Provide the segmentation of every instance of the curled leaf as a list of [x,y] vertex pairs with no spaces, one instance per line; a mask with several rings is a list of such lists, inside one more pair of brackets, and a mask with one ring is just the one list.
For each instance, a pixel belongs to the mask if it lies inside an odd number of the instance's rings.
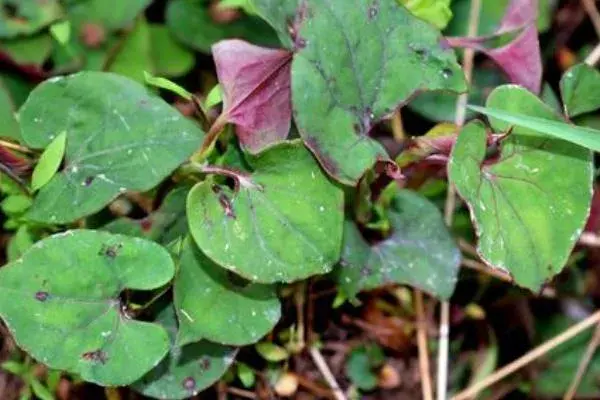
[[[537,94],[541,91],[542,73],[542,62],[536,24],[537,12],[537,0],[512,0],[508,7],[497,31],[491,35],[472,38],[464,37],[457,37],[447,38],[448,43],[454,47],[462,47],[471,48],[484,53],[494,61],[507,75],[511,82],[519,84]],[[498,48],[490,48],[488,43],[506,34],[517,34],[516,38],[505,45]]]
[[212,50],[221,87],[224,107],[223,112],[211,130],[212,136],[216,135],[225,123],[230,122],[237,125],[237,134],[242,145],[255,154],[269,145],[285,139],[289,133],[291,122],[291,106],[290,73],[292,54],[286,50],[262,48],[237,39],[222,41],[213,46]]

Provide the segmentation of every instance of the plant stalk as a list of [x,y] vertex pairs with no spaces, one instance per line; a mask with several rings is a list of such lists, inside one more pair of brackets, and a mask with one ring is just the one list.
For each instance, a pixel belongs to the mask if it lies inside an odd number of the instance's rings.
[[[440,312],[439,345],[437,371],[437,400],[447,400],[448,372],[449,335],[450,329],[450,306],[449,302],[442,302]],[[454,212],[456,204],[456,190],[450,181],[448,187],[444,211],[445,222],[449,229],[452,225]],[[470,7],[468,33],[468,37],[475,37],[477,33],[482,2],[481,0],[472,0]],[[459,133],[466,120],[466,108],[468,100],[468,91],[459,96],[457,101],[455,117],[455,124]],[[463,60],[463,67],[466,83],[471,86],[474,60],[474,49],[465,49]]]

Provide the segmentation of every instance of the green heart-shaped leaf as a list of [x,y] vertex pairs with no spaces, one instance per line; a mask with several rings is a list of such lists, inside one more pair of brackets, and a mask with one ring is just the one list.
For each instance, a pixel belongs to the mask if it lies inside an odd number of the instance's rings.
[[154,96],[138,83],[114,74],[93,72],[83,72],[64,78],[55,78],[47,81],[36,88],[21,109],[20,118],[23,139],[32,148],[44,148],[61,132],[67,132],[67,145],[65,157],[66,167],[44,186],[36,198],[28,216],[32,220],[49,223],[68,223],[97,211],[114,199],[118,194],[127,190],[145,191],[154,187],[190,156],[201,144],[203,133],[197,126],[159,98]]
[[[341,182],[355,185],[361,176],[379,160],[389,161],[385,148],[368,136],[375,124],[392,114],[396,108],[418,91],[437,90],[462,91],[466,89],[464,78],[453,51],[446,48],[438,31],[431,25],[414,16],[395,0],[351,0],[305,1],[287,0],[277,7],[272,0],[256,0],[257,9],[281,34],[286,31],[296,50],[292,66],[292,98],[295,121],[302,137],[330,175]],[[403,79],[397,79],[400,72]]]
[[242,280],[215,264],[197,249],[193,241],[189,240],[184,243],[180,258],[180,263],[175,282],[175,304],[180,323],[178,343],[185,344],[205,339],[215,342],[233,345],[244,345],[256,342],[271,330],[280,318],[280,305],[274,286],[247,282],[236,282]]
[[250,173],[227,171],[236,181],[236,190],[208,181],[197,184],[192,190],[188,198],[187,211],[191,232],[200,249],[209,257],[220,265],[253,281],[266,282],[288,282],[302,279],[317,274],[327,273],[338,260],[341,248],[343,220],[343,191],[327,179],[310,153],[299,141],[282,143],[267,150],[249,160],[254,171]]
[[[468,204],[479,235],[478,251],[491,266],[510,272],[517,283],[533,290],[539,290],[544,282],[562,269],[586,221],[589,211],[592,193],[592,164],[590,151],[566,141],[547,136],[532,130],[516,126],[509,135],[500,142],[500,154],[498,159],[486,162],[487,135],[485,127],[481,123],[475,122],[466,126],[459,135],[449,163],[449,177]],[[560,121],[559,117],[533,94],[520,87],[508,85],[496,89],[489,97],[487,107],[503,111],[549,120]],[[510,125],[492,117],[492,126],[499,132],[507,131]]]
[[438,209],[425,198],[411,191],[399,190],[391,199],[388,215],[391,226],[390,236],[374,245],[368,244],[355,224],[347,220],[344,233],[344,248],[340,265],[337,272],[337,279],[346,296],[353,297],[360,291],[391,283],[408,284],[428,292],[437,297],[447,299],[452,295],[457,279],[461,255],[446,227]]
[[104,385],[117,386],[132,383],[158,364],[167,352],[169,345],[167,333],[158,325],[132,320],[118,297],[123,290],[149,290],[161,287],[172,279],[174,272],[173,262],[168,252],[157,244],[140,239],[87,230],[75,230],[52,236],[37,243],[20,259],[0,269],[0,313],[18,344],[35,358],[52,368],[79,374],[84,380]]
[[567,71],[560,80],[560,88],[565,110],[569,117],[574,117],[586,113],[594,111],[600,107],[600,97],[597,95],[600,90],[600,73],[593,67],[586,64],[578,64]]
[[133,385],[133,389],[144,395],[160,399],[183,399],[191,397],[214,383],[225,373],[233,361],[237,350],[232,348],[206,341],[202,341],[181,347],[174,343],[177,332],[177,323],[174,308],[169,304],[157,317],[156,322],[161,324],[168,331],[171,342],[170,354],[154,369]]

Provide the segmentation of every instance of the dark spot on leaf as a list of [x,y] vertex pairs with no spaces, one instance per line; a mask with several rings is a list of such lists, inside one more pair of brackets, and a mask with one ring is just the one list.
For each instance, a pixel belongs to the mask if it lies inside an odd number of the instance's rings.
[[35,294],[36,301],[37,300],[41,302],[45,302],[48,298],[50,293],[46,292],[40,291]]
[[448,68],[444,68],[441,73],[442,73],[442,76],[447,79],[448,78],[449,78],[453,75],[453,71],[452,70]]
[[353,126],[353,130],[358,134],[360,134],[362,132],[361,127],[361,125],[357,123],[354,123]]
[[372,20],[378,15],[379,11],[379,0],[375,0],[369,8],[368,11],[368,19],[371,20]]
[[97,350],[93,351],[87,352],[82,355],[82,358],[88,361],[97,362],[102,363],[100,364],[105,364],[108,359],[107,355],[104,351],[100,350]]
[[84,179],[83,185],[87,187],[91,185],[95,178],[96,177],[90,176],[89,176]]
[[422,47],[414,45],[410,45],[411,50],[418,56],[422,58],[423,58],[428,55],[428,50]]
[[209,358],[207,357],[203,357],[200,361],[200,368],[204,371],[208,370],[210,368],[211,364],[211,362]]
[[[217,194],[218,199],[219,203],[223,209],[225,214],[227,217],[235,219],[236,218],[235,211],[234,211],[232,206],[231,201],[227,195],[221,191],[219,187],[215,185],[213,185],[212,189],[215,194]],[[216,192],[215,190],[216,187]]]
[[122,247],[123,247],[122,244],[109,245],[105,244],[106,245],[103,245],[99,253],[98,254],[102,256],[109,257],[107,258],[113,259],[117,256]]
[[196,387],[196,383],[195,379],[191,377],[188,377],[184,379],[182,383],[183,388],[189,391],[193,391]]

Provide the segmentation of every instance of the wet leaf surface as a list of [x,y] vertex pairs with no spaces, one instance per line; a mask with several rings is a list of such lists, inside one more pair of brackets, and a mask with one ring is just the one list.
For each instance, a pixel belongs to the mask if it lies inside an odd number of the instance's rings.
[[233,362],[237,349],[205,341],[202,341],[181,347],[175,343],[178,328],[174,308],[169,304],[157,317],[156,322],[163,326],[169,334],[171,345],[170,351],[166,358],[155,368],[132,386],[135,390],[144,395],[159,399],[184,399],[194,396],[204,389],[216,382],[225,372]]
[[120,76],[106,73],[84,72],[67,77],[49,80],[36,88],[20,111],[20,120],[24,142],[34,148],[43,148],[61,132],[67,133],[66,166],[40,191],[28,216],[31,220],[50,223],[68,223],[99,210],[125,190],[144,191],[154,187],[192,154],[200,145],[203,133],[194,123],[184,118],[180,113],[137,83]]
[[168,252],[154,243],[135,238],[87,230],[75,230],[52,236],[39,242],[27,251],[22,258],[0,269],[0,314],[19,345],[36,359],[52,368],[78,374],[85,380],[103,385],[115,386],[126,385],[138,379],[156,365],[168,351],[168,337],[166,331],[158,325],[134,320],[127,315],[119,296],[123,290],[152,290],[169,282],[174,275],[174,264]]
[[175,305],[180,325],[177,341],[180,345],[195,342],[203,339],[231,345],[244,345],[256,342],[273,328],[281,316],[280,304],[274,286],[248,282],[232,275],[225,269],[217,265],[205,256],[196,246],[190,238],[184,243],[179,262],[179,268],[175,281]]
[[211,259],[228,269],[250,280],[262,282],[288,282],[302,279],[315,274],[323,274],[330,271],[339,258],[342,234],[343,216],[343,194],[341,189],[327,179],[310,153],[299,141],[282,143],[263,152],[249,160],[253,173],[233,172],[236,190],[209,180],[198,184],[192,190],[188,198],[187,211],[191,232],[200,249]]
[[[494,163],[485,163],[487,135],[485,127],[480,123],[475,122],[466,126],[459,136],[449,164],[450,179],[468,204],[479,235],[478,251],[491,266],[510,272],[519,285],[538,291],[547,280],[562,270],[585,224],[589,211],[592,193],[592,164],[590,151],[576,145],[516,126],[501,144],[499,157]],[[555,120],[561,120],[553,111],[532,94],[522,88],[514,86],[504,86],[495,90],[488,100],[487,107]],[[509,125],[492,118],[492,125],[497,132],[508,131]]]

